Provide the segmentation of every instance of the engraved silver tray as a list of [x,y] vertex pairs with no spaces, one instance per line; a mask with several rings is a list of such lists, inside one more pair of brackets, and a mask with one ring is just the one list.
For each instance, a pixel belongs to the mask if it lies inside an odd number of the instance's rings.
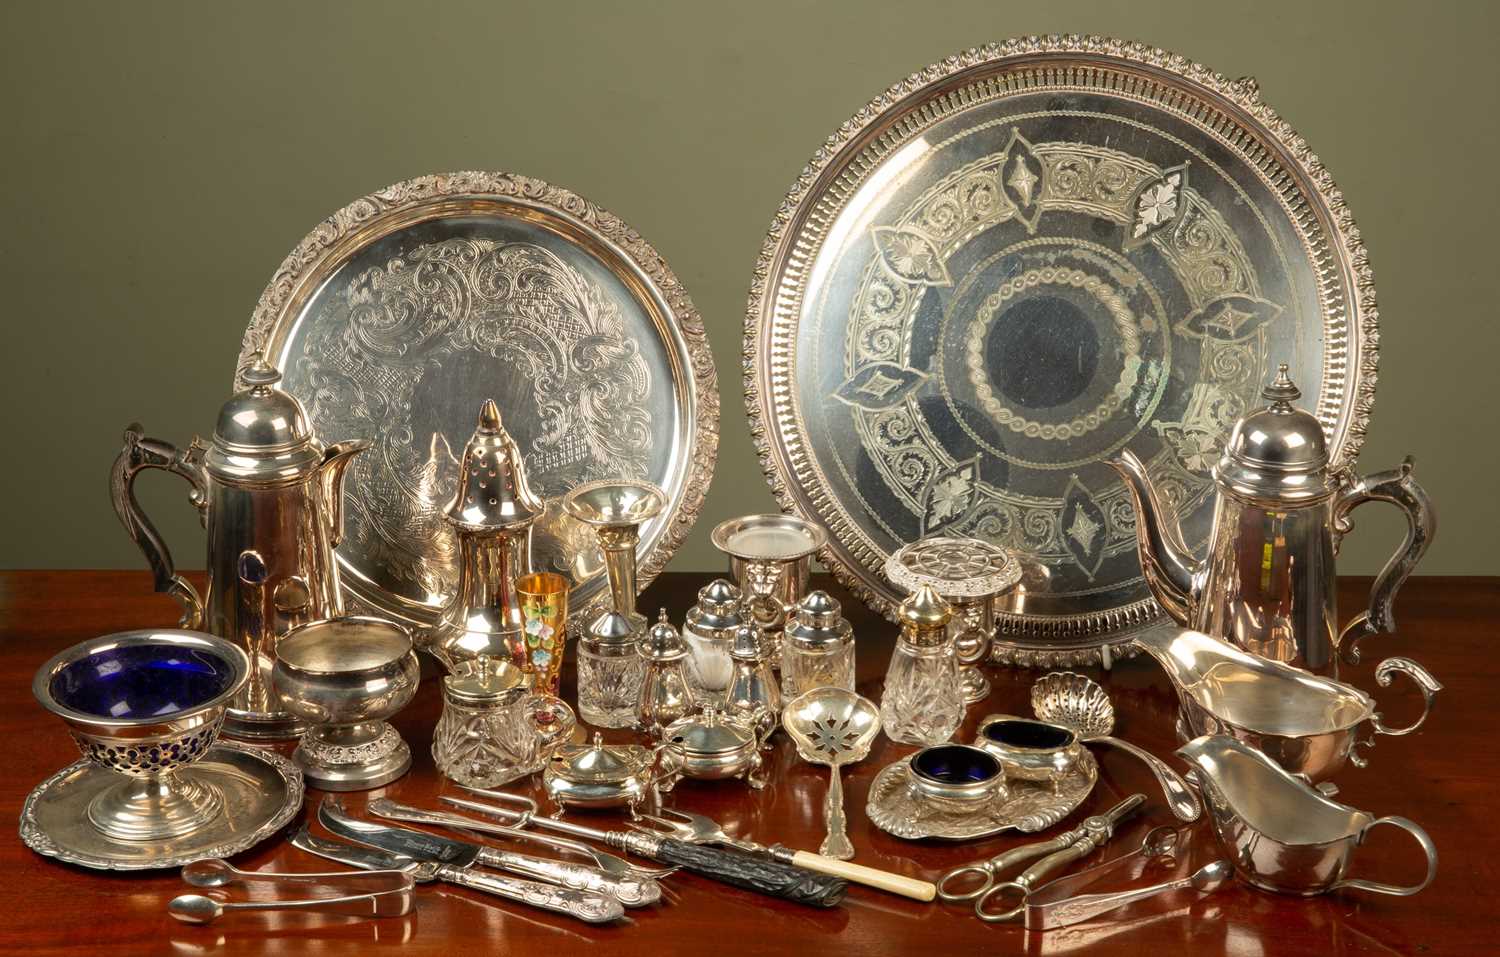
[[440,515],[456,483],[456,463],[483,399],[493,397],[524,455],[531,487],[548,501],[534,536],[535,565],[573,577],[570,625],[583,625],[608,595],[601,556],[591,531],[565,514],[560,498],[574,486],[594,479],[650,480],[668,492],[669,506],[641,530],[638,579],[642,588],[663,568],[698,516],[718,449],[718,396],[715,370],[699,315],[660,255],[624,222],[570,191],[507,173],[461,172],[407,180],[361,198],[328,218],[296,247],[271,278],[244,338],[241,360],[261,349],[285,375],[281,386],[302,400],[322,441],[368,438],[375,445],[354,459],[345,487],[345,535],[337,551],[344,588],[357,605],[420,627],[433,623],[454,586],[457,574],[454,536]]
[[1098,764],[1089,750],[1083,748],[1079,762],[1059,780],[1055,790],[1047,782],[1007,779],[1007,793],[978,805],[936,799],[920,794],[911,783],[910,756],[897,760],[880,771],[870,785],[866,811],[872,823],[895,836],[906,839],[976,840],[1013,829],[1030,834],[1053,826],[1079,806],[1091,792],[1098,778]]
[[1002,615],[994,652],[1001,660],[1040,666],[1090,663],[1160,616],[1139,572],[1132,505],[1106,460],[1129,448],[1139,455],[1181,518],[1190,545],[1205,541],[1211,517],[1210,469],[1232,424],[1283,360],[1303,382],[1338,459],[1354,461],[1373,403],[1377,341],[1375,295],[1360,236],[1332,181],[1302,140],[1261,101],[1253,79],[1231,80],[1161,49],[1102,38],[1069,36],[1013,40],[953,56],[898,83],[839,128],[817,152],[779,210],[756,267],[745,325],[746,386],[751,428],[766,475],[783,508],[828,529],[824,563],[865,602],[889,616],[900,596],[879,573],[892,551],[926,536],[978,537],[1006,547],[1037,571],[1022,612]]
[[29,794],[21,811],[19,834],[23,843],[39,854],[86,867],[108,870],[137,870],[181,867],[197,859],[231,857],[272,836],[301,810],[305,789],[302,773],[290,760],[273,750],[221,739],[197,762],[178,773],[200,777],[218,789],[224,800],[224,814],[203,828],[177,837],[154,841],[119,841],[96,830],[88,821],[87,808],[95,796],[121,779],[119,775],[84,758],[50,776]]

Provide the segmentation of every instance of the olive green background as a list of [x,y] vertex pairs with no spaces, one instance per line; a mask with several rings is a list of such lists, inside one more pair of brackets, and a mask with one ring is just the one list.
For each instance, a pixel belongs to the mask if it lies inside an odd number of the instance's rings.
[[[151,435],[179,442],[209,430],[228,390],[242,332],[263,285],[288,251],[327,214],[367,192],[418,174],[464,169],[500,169],[536,176],[578,192],[632,223],[669,261],[707,320],[724,402],[718,470],[703,516],[674,568],[719,568],[707,531],[722,517],[773,508],[744,427],[739,341],[751,268],[782,195],[824,137],[897,79],[967,47],[1028,33],[1091,32],[1153,42],[1233,76],[1256,75],[1264,96],[1313,146],[1340,184],[1369,246],[1381,304],[1380,385],[1363,468],[1388,469],[1410,451],[1444,521],[1423,573],[1498,574],[1495,397],[1500,379],[1500,326],[1496,314],[1497,137],[1496,14],[1491,4],[1130,2],[612,3],[33,3],[0,4],[0,74],[6,99],[0,141],[0,261],[7,455],[0,476],[5,518],[0,567],[145,567],[109,509],[106,476],[126,422],[140,420]],[[201,567],[203,545],[181,481],[158,475],[141,482],[142,498],[187,567]],[[1398,543],[1401,520],[1371,504],[1346,547],[1341,572],[1373,573]]]

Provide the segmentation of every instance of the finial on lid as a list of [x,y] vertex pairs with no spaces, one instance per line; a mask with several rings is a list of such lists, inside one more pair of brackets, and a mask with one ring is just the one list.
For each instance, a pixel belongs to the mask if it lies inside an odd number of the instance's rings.
[[482,406],[477,429],[478,434],[492,435],[497,434],[501,431],[502,423],[498,406],[492,398],[487,398]]
[[254,388],[269,387],[280,381],[282,377],[281,372],[265,360],[264,352],[256,351],[250,354],[249,362],[240,372],[241,380]]
[[1290,411],[1292,402],[1300,398],[1302,394],[1299,388],[1294,384],[1289,375],[1289,366],[1285,362],[1278,365],[1278,371],[1274,381],[1262,389],[1262,398],[1272,401],[1275,411]]

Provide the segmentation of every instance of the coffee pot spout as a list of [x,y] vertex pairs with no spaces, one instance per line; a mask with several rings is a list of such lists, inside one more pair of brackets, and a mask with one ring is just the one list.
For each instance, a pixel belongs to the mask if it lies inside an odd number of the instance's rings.
[[326,447],[317,471],[317,481],[325,509],[324,513],[328,525],[330,546],[336,547],[342,539],[343,529],[343,484],[348,467],[356,454],[370,447],[371,441],[363,439],[356,439],[331,444]]
[[1144,464],[1131,452],[1127,450],[1109,463],[1120,474],[1132,497],[1136,513],[1136,529],[1139,558],[1147,584],[1159,604],[1179,624],[1188,625],[1196,575],[1199,565],[1183,541],[1180,524],[1175,513],[1160,503]]

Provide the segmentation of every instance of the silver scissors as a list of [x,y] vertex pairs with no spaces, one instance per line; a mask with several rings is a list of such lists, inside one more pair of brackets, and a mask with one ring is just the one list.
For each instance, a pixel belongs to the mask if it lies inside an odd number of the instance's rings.
[[[1146,801],[1143,793],[1129,796],[1103,814],[1088,817],[1080,825],[1049,840],[1017,847],[992,858],[957,868],[944,874],[937,884],[939,899],[950,902],[974,901],[975,914],[983,921],[996,922],[1015,919],[1023,913],[1028,894],[1046,876],[1059,868],[1085,857],[1110,839],[1116,825],[1136,811]],[[1011,881],[998,881],[998,875],[1036,857],[1040,859]],[[987,909],[989,902],[996,897],[1013,902],[1007,910],[997,912]]]

